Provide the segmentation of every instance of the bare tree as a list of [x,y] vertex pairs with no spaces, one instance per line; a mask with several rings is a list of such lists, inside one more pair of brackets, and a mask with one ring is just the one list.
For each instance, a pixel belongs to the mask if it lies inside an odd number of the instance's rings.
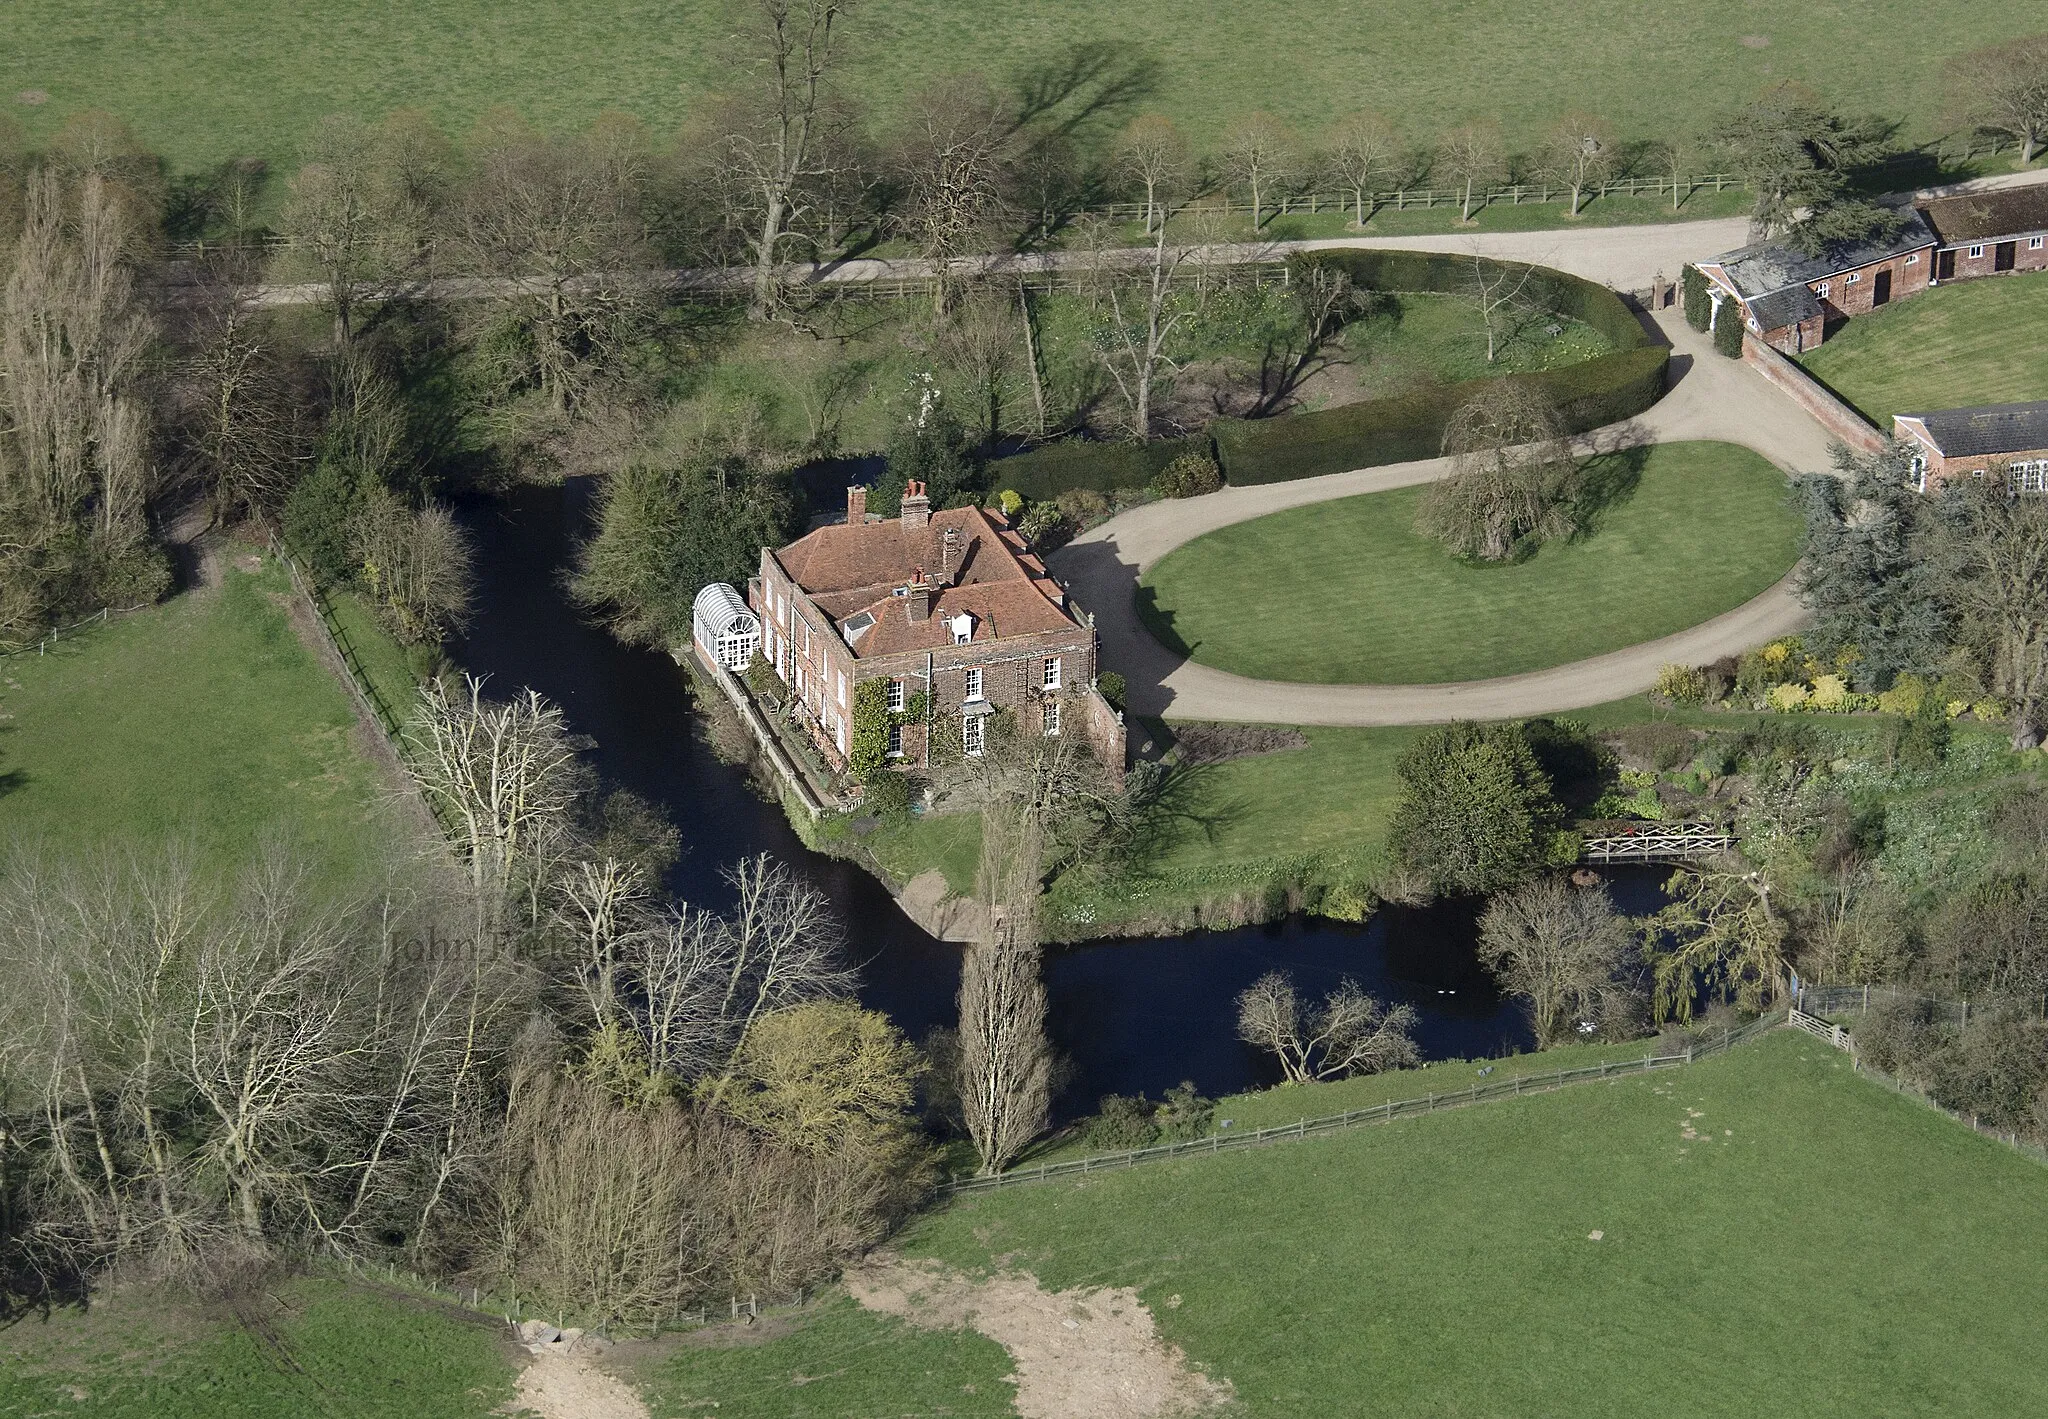
[[927,261],[933,264],[938,309],[945,310],[953,287],[952,261],[985,241],[1004,213],[1014,123],[1006,102],[979,77],[962,75],[943,80],[912,99],[896,146],[894,164],[903,195],[900,222]]
[[1461,219],[1468,222],[1472,219],[1475,192],[1483,196],[1485,188],[1499,177],[1504,161],[1501,135],[1498,125],[1488,122],[1471,122],[1451,129],[1437,147],[1435,169],[1462,190]]
[[1224,167],[1233,180],[1246,187],[1251,201],[1254,232],[1261,230],[1264,224],[1264,195],[1275,187],[1284,186],[1295,174],[1301,157],[1293,134],[1276,118],[1264,112],[1254,112],[1237,121],[1225,136],[1223,148]]
[[407,645],[434,645],[465,624],[470,604],[471,556],[468,538],[447,508],[434,502],[416,510],[380,487],[369,491],[351,526],[351,545],[362,586],[391,632]]
[[1944,87],[1962,121],[2015,138],[2021,145],[2021,164],[2029,164],[2048,139],[2048,34],[2038,34],[1996,44],[1953,59],[1947,64]]
[[1153,232],[1155,221],[1163,222],[1192,179],[1193,163],[1188,143],[1167,117],[1149,113],[1132,121],[1117,141],[1115,159],[1119,173],[1129,181],[1142,188],[1144,195],[1144,230],[1148,236]]
[[1453,460],[1449,475],[1431,484],[1418,507],[1417,530],[1446,542],[1457,553],[1487,561],[1505,560],[1524,536],[1568,535],[1573,526],[1570,502],[1579,469],[1555,409],[1541,393],[1514,379],[1492,380],[1450,418],[1444,438],[1444,451]]
[[1561,118],[1548,135],[1543,156],[1545,171],[1568,188],[1571,194],[1570,215],[1577,217],[1586,188],[1602,180],[1612,165],[1615,146],[1611,128],[1602,118],[1574,110]]
[[1490,261],[1475,251],[1472,255],[1472,276],[1470,290],[1486,332],[1486,359],[1489,364],[1496,363],[1502,343],[1519,329],[1522,322],[1538,313],[1525,295],[1539,268],[1532,265]]
[[572,140],[547,139],[502,115],[481,127],[471,147],[472,174],[456,207],[464,262],[474,273],[498,279],[496,303],[511,314],[526,334],[519,377],[535,384],[556,416],[564,415],[592,379],[612,366],[621,348],[644,327],[648,306],[637,272],[647,261],[646,231],[640,205],[648,177],[645,156],[635,134],[605,123]]
[[1143,440],[1151,437],[1153,399],[1162,378],[1180,368],[1167,351],[1178,329],[1197,314],[1201,292],[1187,290],[1176,300],[1172,287],[1174,273],[1197,252],[1195,247],[1167,247],[1165,221],[1157,225],[1143,285],[1128,304],[1124,287],[1112,280],[1107,289],[1112,316],[1106,339],[1095,345],[1095,353],[1116,384],[1128,410],[1131,433]]
[[412,768],[421,787],[454,827],[458,850],[468,866],[481,909],[491,911],[503,906],[520,876],[549,841],[561,833],[570,815],[576,786],[576,765],[560,709],[530,688],[508,703],[485,700],[483,679],[471,675],[459,687],[439,682],[427,686],[405,737],[412,750]]
[[1623,968],[1635,954],[1635,935],[1601,887],[1576,888],[1563,877],[1545,877],[1491,899],[1481,919],[1478,956],[1505,989],[1527,999],[1537,1040],[1547,1046],[1569,1036],[1631,1021],[1635,992],[1622,979]]
[[1046,1126],[1051,1100],[1051,1052],[1045,1029],[1047,1009],[1040,950],[1027,923],[1011,915],[998,924],[993,939],[973,943],[965,954],[959,998],[960,1092],[963,1117],[980,1158],[982,1173],[992,1175],[1005,1169]]
[[1378,182],[1393,174],[1399,159],[1399,137],[1384,115],[1371,112],[1356,112],[1339,119],[1327,136],[1325,150],[1329,160],[1354,196],[1354,223],[1362,227],[1372,213],[1368,208]]
[[1007,301],[992,291],[985,290],[965,296],[941,321],[934,344],[941,363],[964,398],[957,402],[973,413],[971,426],[977,425],[985,445],[992,447],[1002,434],[1006,398],[1012,389],[1017,353]]
[[1239,1038],[1276,1055],[1290,1084],[1376,1072],[1412,1064],[1420,1057],[1410,1035],[1418,1017],[1413,1007],[1405,1004],[1389,1007],[1363,991],[1357,983],[1347,977],[1316,1006],[1303,999],[1288,973],[1271,971],[1237,997]]
[[810,192],[821,183],[829,187],[844,165],[834,161],[835,110],[826,84],[853,0],[751,0],[743,40],[760,87],[747,103],[734,111],[721,147],[721,158],[737,186],[744,188],[754,220],[747,238],[755,264],[751,312],[757,319],[772,312],[780,301],[778,275],[783,246],[806,215]]
[[2016,491],[2008,470],[1996,468],[1983,481],[1958,479],[1946,483],[1936,504],[1935,530],[1929,548],[1937,598],[1962,630],[1960,638],[1978,652],[1996,690],[2012,704],[2011,742],[2015,750],[2038,746],[2048,708],[2048,499]]
[[207,287],[183,381],[184,435],[194,472],[203,486],[215,518],[226,521],[240,515],[260,516],[278,511],[291,484],[293,466],[307,442],[301,406],[266,325],[242,297],[239,263],[217,272]]
[[6,416],[0,435],[0,626],[27,632],[58,615],[152,598],[168,577],[148,538],[147,505],[158,478],[151,456],[149,405],[140,388],[144,358],[156,331],[137,294],[131,262],[137,238],[136,222],[116,187],[90,173],[68,189],[48,167],[29,183],[25,221],[0,300],[0,408]]

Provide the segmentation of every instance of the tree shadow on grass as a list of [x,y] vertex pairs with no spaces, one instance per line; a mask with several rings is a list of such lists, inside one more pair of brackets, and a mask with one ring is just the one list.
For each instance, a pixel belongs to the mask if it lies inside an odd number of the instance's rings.
[[1188,642],[1176,630],[1177,613],[1158,604],[1156,588],[1141,584],[1134,590],[1134,602],[1139,619],[1149,633],[1163,646],[1184,659],[1192,659],[1200,641]]
[[1594,456],[1582,464],[1572,508],[1575,525],[1571,541],[1585,541],[1598,534],[1611,514],[1628,503],[1638,491],[1650,454],[1648,445],[1618,449]]

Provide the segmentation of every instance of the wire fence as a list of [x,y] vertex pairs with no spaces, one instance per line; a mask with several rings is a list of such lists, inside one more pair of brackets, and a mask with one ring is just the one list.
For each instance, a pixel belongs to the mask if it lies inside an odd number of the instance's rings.
[[46,655],[51,646],[76,637],[94,628],[105,625],[114,614],[127,614],[148,608],[152,603],[147,602],[127,607],[105,608],[69,625],[52,629],[33,641],[0,642],[0,659],[33,654],[40,656]]
[[[1856,1072],[1919,1102],[1953,1121],[1964,1124],[1981,1136],[2004,1144],[2023,1156],[2038,1163],[2048,1164],[2048,1148],[2020,1136],[2016,1131],[2000,1129],[1985,1125],[1978,1114],[1966,1114],[1942,1104],[1933,1094],[1866,1063],[1862,1058],[1853,1035],[1839,1026],[1794,1006],[1789,1013],[1789,1023],[1794,1027],[1823,1040],[1850,1054],[1852,1067]],[[1849,990],[1862,988],[1838,987],[1825,989]],[[1931,997],[1911,997],[1922,1000],[1935,999]]]
[[1158,1161],[1236,1151],[1524,1095],[1549,1092],[1571,1085],[1684,1066],[1721,1053],[1786,1024],[1786,1013],[1777,1011],[1690,1047],[1685,1053],[1647,1056],[1478,1084],[1463,1090],[1386,1103],[1239,1134],[1213,1134],[1202,1138],[1018,1169],[990,1177],[954,1178],[940,1188],[942,1195],[960,1195],[1016,1185],[1117,1170]]
[[[1970,999],[1933,996],[1884,985],[1829,985],[1800,983],[1793,1004],[1807,1014],[1821,1017],[1866,1014],[1875,1007],[1905,1003],[1919,1008],[1935,1021],[1967,1028],[1974,1008]],[[2048,1000],[2037,998],[2000,997],[1998,1003],[2004,1011],[2022,1005],[2033,1018],[2048,1016]]]

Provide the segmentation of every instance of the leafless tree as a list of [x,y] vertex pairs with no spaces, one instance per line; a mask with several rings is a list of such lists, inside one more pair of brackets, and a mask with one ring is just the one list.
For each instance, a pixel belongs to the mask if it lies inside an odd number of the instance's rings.
[[621,347],[643,328],[649,307],[638,271],[649,261],[641,200],[649,176],[639,136],[621,125],[601,123],[571,141],[548,139],[503,116],[481,127],[469,153],[473,170],[456,207],[462,259],[473,273],[513,284],[494,300],[522,326],[527,337],[524,376],[537,386],[555,416],[565,415],[588,384],[612,365]]
[[1419,1057],[1410,1035],[1418,1016],[1411,1005],[1387,1007],[1347,977],[1316,1006],[1303,999],[1287,972],[1266,973],[1237,997],[1239,1038],[1276,1055],[1290,1084],[1375,1072],[1414,1063]]
[[960,1095],[964,1119],[986,1174],[999,1173],[1046,1127],[1051,1099],[1051,1051],[1045,1030],[1047,1008],[1042,973],[1042,951],[1033,937],[1027,911],[1007,913],[991,939],[971,944],[964,959],[959,999]]
[[2037,34],[1989,46],[1949,61],[1944,86],[1959,119],[1983,129],[2008,135],[2021,143],[2021,164],[2030,164],[2048,138],[2048,34]]
[[1131,433],[1144,440],[1151,436],[1153,398],[1162,379],[1180,368],[1168,351],[1178,329],[1194,317],[1199,307],[1200,292],[1190,291],[1175,299],[1172,279],[1182,264],[1190,259],[1196,248],[1166,245],[1167,224],[1163,221],[1156,227],[1144,284],[1132,293],[1113,280],[1108,287],[1111,317],[1106,339],[1095,345],[1096,356],[1114,380],[1127,408]]
[[1255,233],[1264,226],[1264,195],[1286,184],[1295,176],[1300,160],[1299,148],[1294,136],[1279,120],[1264,112],[1254,112],[1237,121],[1225,136],[1222,156],[1227,173],[1249,191]]
[[1192,179],[1193,162],[1188,143],[1167,117],[1149,113],[1133,120],[1117,141],[1115,159],[1119,173],[1144,191],[1144,230],[1148,236],[1153,232],[1155,221],[1164,222],[1177,198],[1183,196]]
[[1525,535],[1568,535],[1573,525],[1569,502],[1579,471],[1555,409],[1541,394],[1518,381],[1505,379],[1490,382],[1453,415],[1446,428],[1443,448],[1452,461],[1450,475],[1431,484],[1418,507],[1417,530],[1446,542],[1460,554],[1488,561],[1505,560]]
[[448,157],[438,134],[417,114],[399,114],[380,130],[352,116],[336,115],[320,121],[302,149],[302,165],[289,181],[289,195],[279,214],[277,227],[288,243],[282,259],[282,271],[308,270],[317,276],[332,314],[335,348],[346,348],[354,336],[356,306],[376,289],[396,291],[426,275],[448,183]]
[[1468,222],[1472,219],[1475,192],[1483,196],[1485,188],[1499,176],[1504,159],[1499,125],[1488,122],[1473,122],[1458,126],[1447,133],[1438,146],[1434,170],[1462,189],[1461,219]]
[[0,626],[26,631],[62,613],[149,598],[161,587],[164,575],[148,541],[147,505],[156,483],[148,403],[140,388],[144,359],[156,331],[136,292],[132,264],[137,224],[116,187],[90,173],[68,187],[46,166],[28,185],[26,216],[0,300],[0,407],[6,415],[0,439]]
[[419,708],[405,732],[415,778],[454,828],[458,851],[469,868],[472,884],[483,909],[501,908],[543,847],[561,833],[571,813],[576,786],[576,765],[560,709],[534,690],[525,690],[509,703],[486,700],[483,679],[471,675],[459,686],[438,682],[425,687]]
[[834,191],[845,167],[836,138],[844,117],[832,102],[827,83],[853,0],[750,0],[742,36],[746,60],[758,83],[757,91],[733,111],[721,143],[721,162],[745,195],[745,206],[753,218],[747,237],[755,268],[751,311],[757,319],[772,313],[781,299],[778,274],[784,246],[806,215],[817,190]]
[[1371,112],[1355,112],[1337,121],[1325,141],[1328,159],[1354,196],[1354,223],[1362,227],[1371,214],[1367,207],[1377,183],[1393,174],[1399,159],[1399,137],[1384,115]]
[[1944,487],[1936,506],[1935,531],[1929,548],[1937,595],[1990,672],[1993,687],[2012,704],[2011,741],[2015,750],[2038,747],[2048,709],[2048,498],[2016,492],[2008,470],[1996,468],[1984,480],[1953,480]]
[[378,487],[368,493],[351,526],[351,545],[362,586],[388,628],[407,645],[433,645],[465,624],[470,603],[471,553],[467,537],[447,508],[434,502],[418,510]]
[[933,344],[943,367],[962,396],[956,405],[973,411],[970,427],[977,426],[986,444],[992,446],[1002,433],[1006,401],[1014,384],[1017,348],[1007,301],[992,290],[984,289],[968,294],[941,319]]
[[1545,172],[1570,189],[1571,196],[1570,216],[1578,215],[1585,189],[1602,180],[1612,165],[1615,148],[1611,127],[1602,119],[1589,113],[1574,111],[1561,118],[1548,135],[1543,156]]
[[1565,878],[1553,875],[1493,897],[1480,922],[1479,957],[1506,990],[1527,999],[1538,1042],[1548,1045],[1577,1034],[1632,1022],[1635,991],[1623,980],[1623,969],[1636,954],[1636,940],[1627,920],[1616,912],[1603,887],[1576,888]]
[[1490,261],[1474,251],[1472,257],[1470,289],[1475,307],[1480,314],[1487,336],[1486,359],[1489,364],[1496,363],[1502,343],[1518,329],[1521,323],[1537,313],[1527,298],[1527,291],[1538,269],[1532,265]]
[[238,287],[247,282],[244,264],[236,261],[217,271],[205,288],[181,384],[184,441],[190,452],[192,471],[205,490],[215,518],[224,522],[240,515],[260,516],[278,511],[290,486],[295,462],[304,455],[309,431],[288,370],[265,322],[243,299]]
[[894,166],[902,192],[900,223],[926,260],[933,263],[938,308],[944,311],[954,286],[950,263],[985,242],[1003,217],[1015,128],[1005,101],[979,77],[963,75],[944,80],[913,97],[895,149]]
[[1055,232],[1087,201],[1091,184],[1083,159],[1072,139],[1060,131],[1021,134],[1015,157],[1009,168],[1010,204],[1029,219],[1032,239],[1040,244],[1051,240]]

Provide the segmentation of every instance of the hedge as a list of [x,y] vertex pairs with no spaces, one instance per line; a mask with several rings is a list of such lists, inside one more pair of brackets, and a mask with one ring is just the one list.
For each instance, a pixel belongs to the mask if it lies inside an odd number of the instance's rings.
[[[989,467],[994,489],[1013,488],[1029,499],[1045,500],[1074,487],[1101,490],[1147,486],[1169,462],[1187,452],[1208,453],[1213,438],[1216,459],[1230,484],[1267,483],[1439,456],[1447,418],[1490,379],[1481,379],[1325,410],[1258,420],[1217,419],[1203,436],[1141,444],[1109,444],[1070,440],[996,462]],[[1515,377],[1544,390],[1558,406],[1570,432],[1581,432],[1639,414],[1663,396],[1669,351],[1653,343],[1633,310],[1610,289],[1554,269],[1480,259],[1490,277],[1504,271],[1530,271],[1525,298],[1596,329],[1616,347],[1615,353],[1556,370]],[[1413,293],[1469,294],[1473,278],[1473,257],[1391,250],[1327,250],[1292,257],[1292,267],[1314,264],[1342,269],[1358,287]]]
[[1073,438],[992,462],[987,470],[993,490],[1013,489],[1028,500],[1046,501],[1069,489],[1087,488],[1105,492],[1122,488],[1146,488],[1166,466],[1187,452],[1210,456],[1210,443],[1206,434],[1188,438],[1158,440],[1148,443],[1109,443]]
[[[1414,394],[1264,420],[1220,419],[1210,426],[1227,481],[1234,485],[1275,482],[1439,456],[1448,417],[1467,399],[1493,381],[1481,378]],[[1512,377],[1543,390],[1557,405],[1569,432],[1582,432],[1640,414],[1663,396],[1669,353],[1664,347],[1644,346],[1556,370]]]

